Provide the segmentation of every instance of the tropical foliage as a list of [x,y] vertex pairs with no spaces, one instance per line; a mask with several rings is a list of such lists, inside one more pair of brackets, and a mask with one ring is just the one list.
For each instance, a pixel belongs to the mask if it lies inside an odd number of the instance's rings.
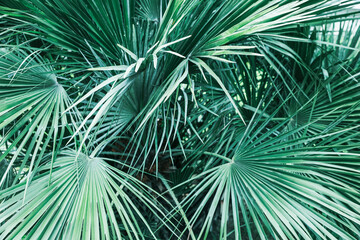
[[342,0],[250,0],[0,0],[0,239],[347,239],[358,239],[360,234],[360,24],[356,1]]

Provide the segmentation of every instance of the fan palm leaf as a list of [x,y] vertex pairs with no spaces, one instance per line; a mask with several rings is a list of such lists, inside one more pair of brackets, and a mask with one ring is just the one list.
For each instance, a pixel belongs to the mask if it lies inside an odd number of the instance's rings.
[[[0,193],[0,199],[6,201],[1,204],[1,219],[7,223],[0,228],[1,238],[48,239],[70,238],[83,239],[146,239],[146,229],[150,237],[153,231],[150,225],[142,215],[141,210],[135,205],[134,201],[141,201],[143,205],[160,217],[164,215],[148,194],[144,191],[146,187],[138,180],[130,175],[123,172],[106,163],[104,159],[83,154],[77,155],[76,151],[67,150],[60,152],[53,164],[49,162],[38,169],[38,174],[34,178],[28,190],[29,193],[24,197],[25,185],[24,181]],[[50,184],[48,173],[52,168],[52,180]]]

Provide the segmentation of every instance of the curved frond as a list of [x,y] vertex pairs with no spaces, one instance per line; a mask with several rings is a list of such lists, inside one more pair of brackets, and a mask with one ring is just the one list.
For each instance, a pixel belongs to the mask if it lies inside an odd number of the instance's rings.
[[[38,173],[34,178],[28,189],[28,193],[24,197],[25,183],[20,183],[6,190],[0,192],[1,205],[0,212],[0,218],[3,223],[0,228],[1,238],[51,239],[65,238],[104,239],[122,238],[147,239],[154,236],[152,228],[143,215],[142,210],[134,203],[138,201],[155,214],[164,219],[164,215],[149,194],[145,193],[145,188],[143,184],[132,176],[113,167],[100,158],[87,156],[81,153],[78,157],[76,152],[68,150],[60,153],[53,164],[49,163],[38,168]],[[48,173],[52,167],[52,179],[50,183]]]

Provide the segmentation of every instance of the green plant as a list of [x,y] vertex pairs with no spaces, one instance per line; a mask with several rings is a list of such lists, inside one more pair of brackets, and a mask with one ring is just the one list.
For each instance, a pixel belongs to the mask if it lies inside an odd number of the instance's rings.
[[360,235],[360,147],[360,94],[359,73],[360,42],[359,13],[353,8],[355,1],[341,0],[266,1],[220,0],[0,0],[0,235],[0,239],[355,239]]

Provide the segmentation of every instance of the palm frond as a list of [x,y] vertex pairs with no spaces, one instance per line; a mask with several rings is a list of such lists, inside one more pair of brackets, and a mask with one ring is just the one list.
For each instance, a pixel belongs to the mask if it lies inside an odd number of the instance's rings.
[[2,56],[0,62],[0,123],[0,128],[4,133],[0,142],[0,146],[6,146],[6,149],[0,158],[0,161],[7,161],[7,170],[2,174],[1,185],[3,184],[9,172],[11,172],[15,162],[21,162],[16,164],[17,175],[14,181],[27,172],[29,182],[31,177],[31,172],[39,166],[42,157],[49,150],[53,151],[53,159],[56,155],[56,152],[60,149],[65,133],[69,127],[69,120],[67,116],[62,114],[71,101],[61,82],[57,77],[55,69],[41,58],[39,51],[29,53],[3,48],[0,52]]
[[[52,239],[63,238],[106,239],[121,238],[145,239],[154,235],[153,228],[143,215],[142,210],[134,202],[139,201],[154,214],[166,220],[165,215],[155,203],[152,196],[145,192],[146,187],[137,179],[115,168],[107,163],[103,159],[82,154],[78,156],[75,151],[66,150],[61,152],[53,163],[48,163],[38,168],[37,174],[34,178],[28,190],[28,194],[24,196],[25,182],[20,183],[6,190],[0,192],[0,197],[2,202],[1,207],[0,219],[7,222],[0,227],[1,238]],[[52,180],[49,185],[48,172],[52,169]]]

